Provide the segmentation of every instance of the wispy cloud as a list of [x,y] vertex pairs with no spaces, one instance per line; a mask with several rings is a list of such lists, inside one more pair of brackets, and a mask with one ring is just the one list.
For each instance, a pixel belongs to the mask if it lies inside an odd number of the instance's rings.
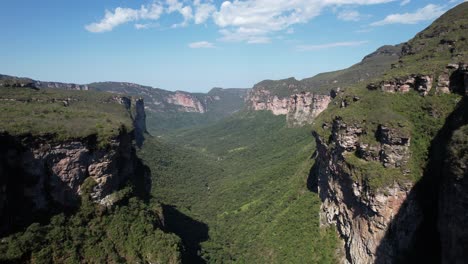
[[132,21],[143,20],[158,20],[163,12],[163,7],[157,3],[153,3],[147,6],[143,6],[139,9],[124,8],[118,7],[113,11],[106,10],[104,18],[98,22],[89,24],[85,26],[86,30],[95,33],[110,31],[114,28],[118,26]]
[[153,0],[153,2],[138,9],[118,7],[111,11],[106,10],[103,18],[99,21],[85,26],[88,31],[96,33],[110,31],[116,27],[126,23],[134,22],[137,29],[145,29],[146,25],[159,20],[161,16],[179,12],[183,20],[170,26],[174,28],[204,23],[211,19],[218,29],[221,36],[219,40],[224,41],[254,43],[269,43],[278,34],[287,34],[293,31],[295,25],[307,23],[314,18],[318,16],[327,8],[342,8],[346,11],[337,14],[338,19],[346,21],[357,21],[363,17],[359,12],[346,9],[366,5],[373,5],[399,1],[403,0],[278,0],[274,1],[260,0],[228,0],[218,4],[212,0]]
[[295,48],[299,51],[310,51],[326,49],[341,47],[361,46],[369,42],[367,41],[350,41],[346,42],[338,42],[322,44],[314,45],[300,45]]
[[339,13],[338,12],[337,18],[344,21],[358,21],[361,19],[361,15],[359,12],[352,10],[346,10]]
[[371,26],[381,26],[391,24],[416,24],[423,21],[429,21],[437,18],[443,14],[446,10],[445,7],[433,4],[429,4],[424,7],[419,9],[412,13],[394,14],[388,15],[385,19],[372,23],[371,22]]
[[138,23],[134,24],[134,27],[139,30],[154,28],[157,28],[161,26],[157,23],[146,23],[140,24],[142,23]]
[[412,1],[410,0],[402,0],[404,1],[400,2],[400,6],[404,6],[410,3]]
[[215,45],[213,43],[206,41],[201,41],[197,42],[190,43],[187,45],[191,48],[215,48]]
[[[320,14],[326,7],[366,5],[381,4],[395,1],[397,0],[302,0],[288,1],[284,0],[280,1],[250,0],[244,1],[227,1],[223,2],[218,11],[213,14],[213,20],[215,24],[222,28],[220,32],[223,36],[222,40],[235,41],[241,41],[251,43],[268,42],[272,33],[285,31],[293,25],[306,23]],[[356,14],[351,14],[345,19],[357,19]]]

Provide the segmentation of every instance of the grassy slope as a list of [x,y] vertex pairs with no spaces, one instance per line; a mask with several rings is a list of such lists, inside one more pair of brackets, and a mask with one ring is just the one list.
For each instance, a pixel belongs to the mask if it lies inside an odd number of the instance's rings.
[[[93,134],[97,134],[99,139],[106,140],[117,135],[122,127],[128,130],[132,130],[132,121],[128,112],[124,107],[113,100],[111,94],[86,91],[69,91],[53,89],[34,90],[27,88],[0,88],[0,110],[2,114],[0,117],[0,131],[6,131],[12,135],[29,134],[36,135],[51,134],[55,134],[58,139],[64,139],[86,137]],[[63,101],[69,99],[69,106],[65,107]]]
[[[320,202],[318,196],[307,189],[306,182],[312,163],[310,156],[315,148],[309,132],[310,128],[287,128],[283,117],[277,117],[265,112],[240,113],[219,123],[200,129],[186,131],[164,140],[172,142],[179,142],[178,146],[156,142],[143,148],[141,153],[156,175],[153,188],[154,195],[164,203],[176,205],[184,213],[209,225],[209,240],[202,243],[203,256],[211,263],[332,263],[336,240],[333,230],[320,230],[319,225],[318,213]],[[172,156],[161,157],[158,153],[173,153]]]
[[392,64],[396,63],[401,50],[401,45],[396,46],[383,46],[373,53],[367,56],[360,62],[346,69],[331,72],[321,73],[313,77],[304,79],[300,81],[292,78],[274,81],[275,80],[265,80],[255,85],[253,89],[260,88],[269,90],[272,95],[276,95],[279,97],[287,97],[296,92],[307,91],[324,94],[329,94],[330,90],[338,87],[345,88],[348,86],[379,76],[390,68]]

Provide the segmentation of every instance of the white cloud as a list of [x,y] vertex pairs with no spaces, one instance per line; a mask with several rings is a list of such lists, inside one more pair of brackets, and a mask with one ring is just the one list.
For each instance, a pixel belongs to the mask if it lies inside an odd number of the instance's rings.
[[199,24],[203,23],[216,11],[216,7],[213,5],[208,3],[202,4],[199,3],[199,1],[195,1],[194,6],[195,4],[196,9],[195,14],[195,24]]
[[160,26],[158,23],[137,23],[133,25],[135,26],[134,27],[138,30],[153,28],[156,28]]
[[191,48],[215,48],[215,45],[213,43],[205,41],[201,41],[197,42],[190,43],[187,45]]
[[299,51],[309,51],[327,49],[331,48],[342,47],[359,46],[368,43],[368,41],[350,41],[346,42],[339,42],[322,44],[314,45],[300,45],[295,48]]
[[381,26],[389,24],[416,24],[423,21],[427,21],[432,20],[437,18],[445,12],[445,8],[442,6],[431,4],[429,4],[424,7],[417,10],[413,13],[394,14],[388,15],[385,19],[372,23],[371,26]]
[[400,4],[400,6],[404,6],[410,3],[412,1],[410,0],[403,0]]
[[143,6],[139,9],[123,8],[117,7],[113,12],[106,9],[104,18],[98,22],[86,25],[85,29],[91,32],[96,33],[110,31],[115,27],[132,21],[143,20],[156,20],[160,17],[163,12],[163,7],[157,3],[153,3],[147,6]]
[[[102,32],[109,31],[120,25],[131,22],[135,22],[135,28],[140,29],[147,28],[148,20],[157,20],[164,14],[179,13],[184,19],[179,23],[173,24],[172,28],[186,26],[191,23],[198,24],[204,23],[211,18],[221,34],[220,40],[253,43],[268,43],[271,39],[275,38],[274,33],[280,33],[287,34],[292,32],[294,25],[306,23],[323,12],[324,8],[343,8],[350,7],[355,8],[356,6],[388,3],[403,0],[273,0],[233,0],[225,1],[218,5],[212,0],[153,0],[152,4],[136,9],[119,7],[112,11],[107,11],[101,21],[87,25],[86,29],[91,32]],[[339,19],[347,21],[356,21],[363,16],[356,11],[344,11],[338,14]]]
[[361,17],[360,13],[356,11],[350,10],[347,10],[340,12],[337,17],[339,18],[338,19],[345,21],[359,21]]
[[[260,39],[265,43],[272,33],[286,30],[296,24],[306,23],[313,18],[319,15],[325,7],[341,6],[348,5],[366,5],[387,3],[397,0],[293,0],[278,0],[274,1],[268,0],[251,0],[241,1],[236,0],[232,1],[227,1],[223,2],[218,11],[213,14],[213,19],[216,25],[224,29],[219,32],[224,35],[222,40],[256,42]],[[245,31],[257,31],[257,34],[253,33],[246,34]]]

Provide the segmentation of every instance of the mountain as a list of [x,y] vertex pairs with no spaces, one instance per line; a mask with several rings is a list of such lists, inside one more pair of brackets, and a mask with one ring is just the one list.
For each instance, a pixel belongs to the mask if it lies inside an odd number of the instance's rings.
[[444,14],[431,25],[402,46],[402,52],[398,62],[383,74],[365,82],[357,83],[338,93],[327,109],[315,119],[314,130],[317,146],[317,159],[314,171],[318,186],[317,191],[322,199],[321,216],[323,224],[336,226],[344,245],[344,260],[353,263],[410,263],[414,262],[447,263],[466,263],[466,235],[464,231],[466,216],[462,213],[468,190],[465,183],[467,168],[458,162],[467,159],[465,150],[466,102],[468,87],[468,32],[467,3],[463,3]]
[[173,92],[161,89],[132,83],[122,82],[100,82],[83,85],[70,83],[50,82],[39,81],[28,78],[0,75],[0,87],[28,87],[40,89],[90,90],[95,91],[107,92],[140,97],[145,100],[145,107],[148,118],[148,130],[160,133],[169,130],[203,124],[219,120],[236,112],[244,107],[244,97],[246,96],[248,89],[238,88],[214,88],[207,93],[192,93],[181,91]]
[[299,81],[294,78],[290,78],[276,81],[270,80],[265,80],[256,84],[249,93],[246,102],[248,108],[252,110],[267,110],[271,111],[276,115],[286,115],[287,122],[291,125],[303,125],[312,123],[315,118],[326,108],[336,93],[353,84],[360,83],[380,75],[397,63],[403,46],[403,44],[393,46],[387,45],[364,57],[362,61],[346,69],[332,72],[322,73],[310,78],[307,78]]

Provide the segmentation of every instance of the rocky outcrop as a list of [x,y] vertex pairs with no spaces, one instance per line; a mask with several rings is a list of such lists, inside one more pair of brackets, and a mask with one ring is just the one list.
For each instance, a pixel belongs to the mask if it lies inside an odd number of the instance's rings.
[[206,106],[196,97],[191,94],[179,91],[178,91],[166,98],[166,102],[172,104],[183,107],[183,112],[194,112],[205,113],[206,111]]
[[377,90],[379,89],[384,92],[395,93],[406,93],[412,90],[418,91],[420,95],[425,96],[429,93],[433,86],[435,87],[437,93],[453,93],[468,94],[468,64],[463,63],[455,64],[451,63],[446,66],[442,73],[438,74],[436,80],[438,81],[434,84],[434,78],[429,75],[411,75],[404,77],[383,81],[377,84],[373,82],[366,87],[370,90]]
[[287,115],[287,119],[288,123],[294,126],[301,126],[307,124],[311,124],[316,117],[327,108],[331,100],[331,96],[325,95],[314,94],[307,92],[302,92],[304,93],[295,94],[291,96],[288,102]]
[[341,118],[335,118],[332,125],[323,125],[331,128],[331,135],[328,140],[314,132],[317,145],[316,171],[318,180],[318,192],[322,201],[321,212],[321,223],[325,225],[334,224],[343,240],[346,258],[341,261],[345,263],[374,263],[379,255],[379,263],[395,263],[398,258],[410,244],[414,233],[421,219],[421,213],[410,192],[412,184],[395,181],[377,188],[370,186],[369,181],[380,172],[368,169],[377,166],[386,171],[385,167],[398,168],[397,172],[405,173],[409,155],[410,136],[401,127],[393,128],[383,125],[378,126],[374,144],[370,143],[362,138],[370,133],[364,122],[345,123]]
[[261,89],[251,90],[251,91],[246,99],[248,107],[251,110],[257,111],[264,110],[270,111],[275,115],[286,115],[288,124],[294,126],[300,126],[312,123],[315,118],[328,107],[331,100],[330,95],[322,95],[309,92],[302,92],[293,94],[289,97],[281,98],[276,95],[272,95],[270,91]]
[[426,96],[432,88],[433,80],[432,76],[426,75],[412,75],[402,78],[397,78],[392,80],[384,81],[378,84],[370,84],[366,87],[371,90],[379,89],[384,92],[395,93],[395,92],[406,93],[413,89],[420,93],[422,96]]
[[[1,134],[0,169],[2,176],[0,180],[0,212],[2,216],[21,216],[56,206],[65,207],[76,207],[79,203],[82,187],[86,179],[91,179],[95,184],[90,195],[96,202],[108,206],[114,202],[108,197],[134,176],[138,159],[132,143],[133,134],[122,131],[118,137],[111,140],[105,148],[98,148],[96,144],[96,138],[92,136],[88,138],[63,142],[56,141],[50,136],[39,137],[25,136],[12,136],[5,133]],[[2,227],[8,226],[8,222],[3,222]]]

